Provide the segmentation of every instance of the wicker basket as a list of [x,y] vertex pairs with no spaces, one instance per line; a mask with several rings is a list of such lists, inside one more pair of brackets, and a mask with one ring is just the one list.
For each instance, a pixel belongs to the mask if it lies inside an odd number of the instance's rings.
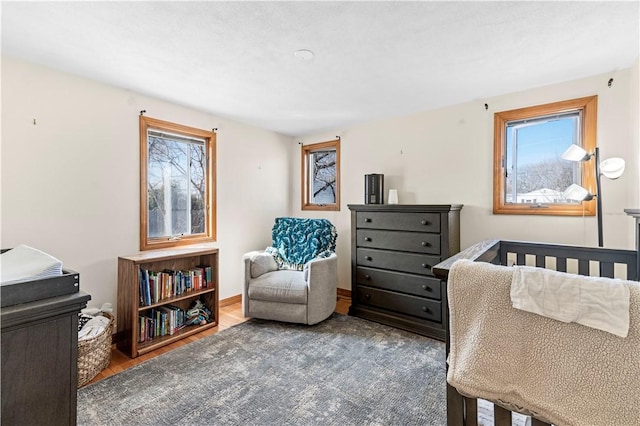
[[112,332],[113,322],[113,316],[107,313],[100,313],[110,320],[108,325],[103,332],[92,338],[78,341],[78,375],[77,384],[78,388],[83,386],[89,382],[100,372],[109,365],[111,358]]

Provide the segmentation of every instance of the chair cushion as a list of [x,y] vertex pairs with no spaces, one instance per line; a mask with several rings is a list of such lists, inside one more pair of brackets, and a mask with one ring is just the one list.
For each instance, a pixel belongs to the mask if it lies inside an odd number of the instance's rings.
[[304,279],[304,274],[300,271],[281,270],[266,273],[249,281],[248,294],[249,299],[284,303],[307,304],[307,285]]
[[275,223],[272,230],[273,247],[268,248],[267,252],[273,254],[280,269],[302,270],[304,264],[317,257],[327,257],[335,251],[337,235],[336,229],[328,219],[319,219],[284,217],[275,218]]

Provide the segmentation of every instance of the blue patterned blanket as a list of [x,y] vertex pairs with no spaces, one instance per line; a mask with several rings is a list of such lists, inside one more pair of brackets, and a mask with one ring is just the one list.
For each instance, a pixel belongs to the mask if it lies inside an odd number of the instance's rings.
[[323,219],[314,219],[286,217],[276,218],[272,231],[272,247],[267,248],[267,252],[273,255],[280,269],[302,270],[305,263],[315,258],[326,257],[335,252],[337,233],[335,228],[329,220]]

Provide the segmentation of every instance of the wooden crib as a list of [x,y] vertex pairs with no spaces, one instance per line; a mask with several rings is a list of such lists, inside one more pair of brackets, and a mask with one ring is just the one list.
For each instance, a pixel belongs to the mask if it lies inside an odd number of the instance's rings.
[[[558,271],[586,275],[633,280],[638,281],[640,274],[640,256],[638,251],[598,248],[499,240],[482,241],[433,267],[434,274],[441,279],[446,281],[451,267],[455,261],[462,259],[486,262],[499,265],[525,265],[553,269]],[[469,425],[477,425],[478,411],[478,399],[461,396],[455,388],[447,384],[447,422],[448,426]],[[494,421],[496,426],[512,425],[512,412],[494,403]],[[531,422],[532,426],[550,425],[532,417]],[[450,349],[449,335],[447,332],[446,341],[447,356]],[[448,314],[443,320],[448,321]]]

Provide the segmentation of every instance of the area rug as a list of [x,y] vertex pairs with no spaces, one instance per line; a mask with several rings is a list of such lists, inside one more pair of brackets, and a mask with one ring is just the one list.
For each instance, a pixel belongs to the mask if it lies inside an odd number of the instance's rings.
[[446,425],[445,356],[444,343],[421,336],[351,316],[335,314],[327,320],[314,326],[307,326],[258,320],[252,320],[180,347],[108,378],[78,390],[78,425],[391,425]]

